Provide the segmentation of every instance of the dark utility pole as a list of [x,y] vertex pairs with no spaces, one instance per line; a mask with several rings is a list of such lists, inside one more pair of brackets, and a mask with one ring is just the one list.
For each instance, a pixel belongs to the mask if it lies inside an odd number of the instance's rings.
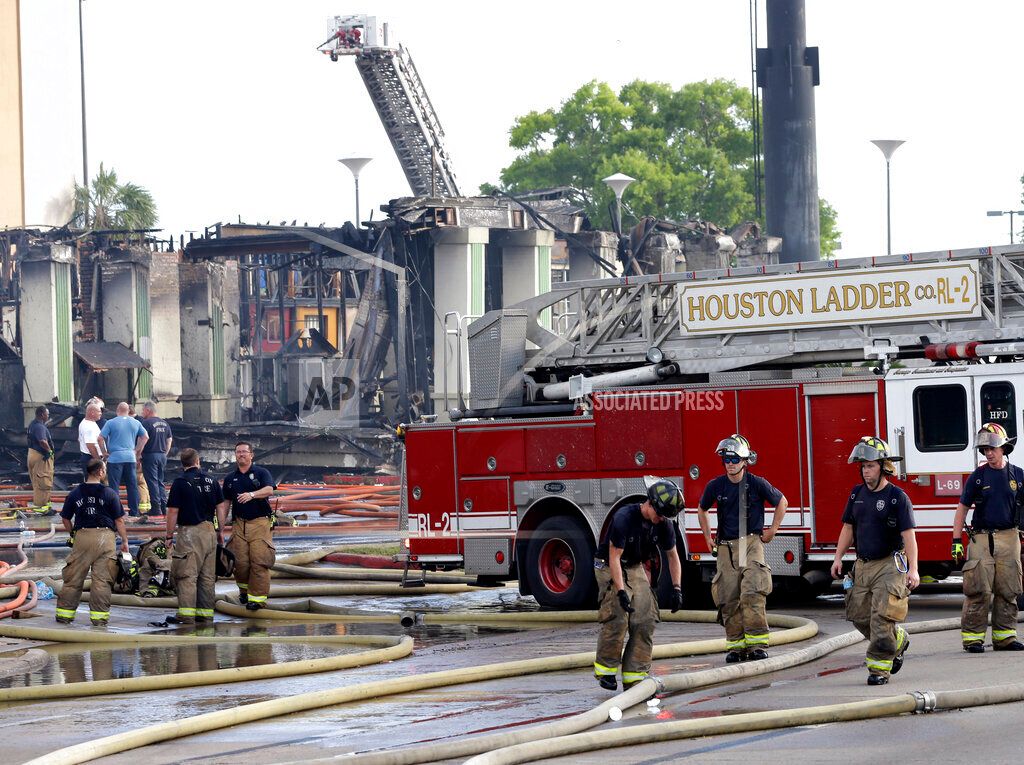
[[767,234],[783,237],[781,262],[811,261],[820,259],[820,238],[816,159],[815,112],[813,87],[819,84],[818,48],[806,46],[805,0],[766,0],[768,47],[757,50],[757,85],[762,88],[766,219]]

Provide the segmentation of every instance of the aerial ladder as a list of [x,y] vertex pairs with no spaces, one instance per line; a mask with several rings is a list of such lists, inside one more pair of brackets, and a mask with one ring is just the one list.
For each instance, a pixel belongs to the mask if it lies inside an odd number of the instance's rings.
[[444,132],[407,48],[388,46],[387,24],[378,25],[376,17],[363,15],[335,16],[330,22],[331,36],[317,48],[335,62],[342,56],[352,56],[413,192],[417,196],[459,196],[451,160],[444,145]]
[[[468,326],[472,408],[481,411],[578,398],[593,390],[744,370],[771,370],[876,360],[884,370],[893,359],[925,358],[941,362],[1024,357],[1024,245],[1011,245],[880,257],[755,266],[695,272],[666,273],[554,284],[550,292],[486,314]],[[570,307],[553,326],[548,316],[555,304]]]

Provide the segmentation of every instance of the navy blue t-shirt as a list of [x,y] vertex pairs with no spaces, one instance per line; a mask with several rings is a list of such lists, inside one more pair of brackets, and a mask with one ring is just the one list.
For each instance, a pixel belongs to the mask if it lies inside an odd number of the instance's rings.
[[172,436],[170,426],[161,418],[154,416],[141,421],[149,439],[143,448],[143,454],[166,454],[170,440]]
[[112,489],[99,483],[82,483],[71,490],[66,497],[60,514],[62,518],[73,520],[73,530],[85,528],[107,528],[115,531],[115,520],[125,515],[117,493]]
[[871,492],[863,483],[853,488],[842,518],[842,522],[852,524],[854,531],[854,542],[858,557],[873,560],[884,558],[903,548],[902,532],[916,527],[912,506],[908,497],[902,489],[890,483],[879,491]]
[[621,507],[615,514],[597,550],[597,557],[604,560],[609,560],[609,542],[623,551],[621,559],[622,565],[633,565],[655,559],[658,549],[667,551],[673,549],[676,544],[675,530],[672,521],[664,519],[655,525],[644,518],[638,503]]
[[1008,529],[1016,526],[1018,522],[1016,513],[1017,497],[1024,489],[1024,470],[1008,463],[1005,469],[993,469],[986,464],[979,467],[969,476],[959,501],[967,507],[975,506],[971,523],[974,528],[990,530]]
[[224,500],[220,484],[196,468],[190,468],[173,482],[167,500],[168,507],[178,508],[177,524],[184,526],[192,526],[207,521],[212,521],[218,504]]
[[49,452],[41,447],[40,442],[46,441],[52,449],[53,445],[52,437],[48,429],[44,423],[37,419],[29,425],[27,435],[28,446],[46,457]]
[[226,477],[223,482],[223,497],[232,501],[232,517],[247,520],[251,520],[262,517],[271,517],[274,513],[267,498],[253,499],[246,503],[240,503],[236,500],[241,494],[253,492],[265,486],[276,487],[270,472],[262,467],[251,465],[247,472],[242,473],[237,469]]
[[[739,488],[743,482],[733,483],[726,474],[711,480],[706,486],[699,503],[701,509],[708,510],[717,505],[717,539],[726,541],[739,538]],[[782,493],[761,477],[752,474],[748,471],[746,475],[747,491],[747,534],[760,534],[764,528],[766,501],[773,508],[777,506],[783,497]]]

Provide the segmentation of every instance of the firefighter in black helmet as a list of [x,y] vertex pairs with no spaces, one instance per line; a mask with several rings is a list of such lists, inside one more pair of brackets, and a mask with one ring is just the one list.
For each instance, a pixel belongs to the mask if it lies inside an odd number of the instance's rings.
[[665,550],[673,586],[672,613],[682,608],[681,564],[676,547],[676,535],[673,520],[683,508],[682,495],[677,485],[670,480],[649,478],[646,499],[643,503],[626,505],[617,510],[603,535],[595,557],[595,573],[600,597],[599,618],[601,626],[594,668],[596,677],[603,688],[616,691],[618,668],[622,667],[623,686],[627,688],[647,677],[651,666],[654,632],[658,617],[658,603],[643,564]]
[[[717,554],[716,573],[712,582],[712,593],[726,631],[727,663],[766,659],[769,636],[765,604],[772,587],[771,570],[765,560],[764,544],[770,542],[780,527],[788,506],[785,496],[764,479],[749,473],[747,466],[757,460],[745,436],[734,434],[719,442],[715,452],[721,457],[726,473],[708,482],[699,503],[698,518],[708,549]],[[713,506],[717,506],[717,540],[712,540],[708,512]],[[764,529],[765,501],[775,507],[770,529]]]
[[955,563],[964,559],[962,534],[968,508],[975,506],[969,531],[970,542],[963,570],[964,602],[961,623],[962,648],[971,653],[983,653],[986,629],[990,612],[993,649],[997,651],[1024,651],[1024,645],[1017,638],[1016,626],[1018,613],[1017,598],[1022,592],[1021,568],[1020,509],[1024,501],[1024,470],[1008,462],[1007,457],[1015,447],[1005,428],[997,423],[986,423],[976,436],[976,447],[987,462],[977,468],[967,480],[954,517],[952,555]]
[[895,463],[903,458],[893,455],[886,441],[873,436],[864,436],[854,447],[847,462],[859,464],[861,483],[853,488],[842,517],[842,526],[831,570],[832,576],[837,579],[842,575],[842,557],[853,544],[856,548],[857,559],[850,573],[852,584],[845,591],[847,617],[870,642],[866,654],[866,665],[869,672],[868,685],[888,684],[889,676],[900,671],[910,642],[906,632],[898,623],[905,620],[908,611],[909,591],[920,584],[913,508],[905,492],[887,480],[896,473]]

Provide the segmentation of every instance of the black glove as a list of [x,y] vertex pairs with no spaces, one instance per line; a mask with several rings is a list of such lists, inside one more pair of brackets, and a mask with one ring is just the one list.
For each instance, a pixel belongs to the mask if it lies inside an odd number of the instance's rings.
[[683,606],[683,595],[680,587],[675,587],[671,597],[671,612],[674,613],[678,612]]
[[621,607],[626,613],[634,613],[635,609],[631,605],[630,597],[625,590],[621,589],[616,593]]
[[963,561],[965,557],[963,545],[961,539],[953,539],[951,547],[951,558],[956,563]]

